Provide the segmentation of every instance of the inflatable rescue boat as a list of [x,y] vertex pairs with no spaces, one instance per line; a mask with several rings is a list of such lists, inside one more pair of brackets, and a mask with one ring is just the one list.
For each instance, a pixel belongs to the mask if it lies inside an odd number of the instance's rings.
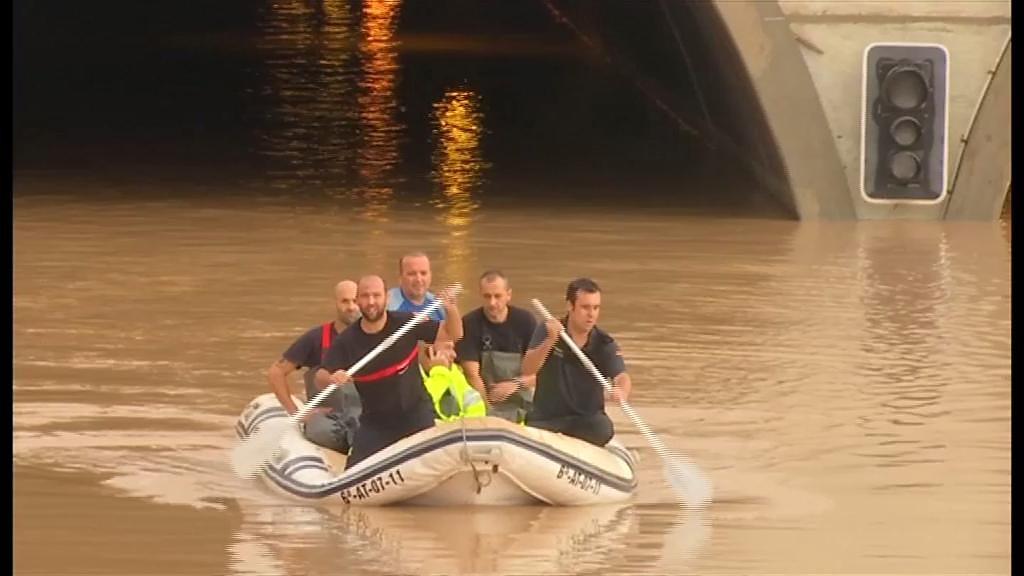
[[[602,448],[572,437],[516,424],[493,416],[445,422],[402,439],[345,471],[346,455],[318,446],[305,439],[298,427],[292,427],[281,438],[280,449],[262,470],[260,477],[273,491],[302,501],[336,498],[350,505],[373,506],[396,504],[447,506],[474,505],[525,505],[541,503],[558,506],[570,506],[619,503],[630,499],[637,487],[637,464],[633,454],[614,439]],[[253,399],[237,420],[235,431],[243,440],[274,419],[288,419],[288,414],[271,392]]]

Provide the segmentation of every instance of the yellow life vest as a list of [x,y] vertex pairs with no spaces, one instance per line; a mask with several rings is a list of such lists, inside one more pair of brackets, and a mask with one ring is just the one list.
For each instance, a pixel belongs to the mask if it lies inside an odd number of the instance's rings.
[[424,374],[424,384],[433,402],[435,409],[435,418],[444,421],[453,421],[462,418],[474,418],[486,416],[486,404],[481,396],[468,382],[461,368],[457,364],[453,364],[451,368],[440,366],[435,366],[431,368],[429,375]]

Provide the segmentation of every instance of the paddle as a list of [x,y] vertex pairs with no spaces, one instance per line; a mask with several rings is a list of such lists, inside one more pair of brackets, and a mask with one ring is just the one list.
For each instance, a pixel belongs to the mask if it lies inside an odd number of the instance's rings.
[[[673,455],[657,436],[626,401],[620,398],[619,402],[623,411],[648,442],[657,455],[663,460],[665,477],[676,496],[686,507],[703,507],[710,503],[712,496],[712,484],[699,468],[684,456]],[[563,326],[559,335],[590,372],[602,385],[610,395],[613,385],[596,367],[571,338]],[[545,320],[555,319],[538,299],[532,299],[532,304]]]
[[[233,449],[231,456],[231,467],[235,474],[243,478],[253,478],[280,449],[280,440],[289,429],[294,429],[298,422],[302,421],[312,410],[337,388],[337,384],[331,383],[287,419],[274,419],[261,425],[253,435],[242,441]],[[442,305],[442,300],[438,298],[383,341],[346,371],[351,377],[378,355],[389,347],[417,324],[427,319],[432,312]],[[455,283],[446,290],[448,296],[455,296],[463,289],[459,283]]]

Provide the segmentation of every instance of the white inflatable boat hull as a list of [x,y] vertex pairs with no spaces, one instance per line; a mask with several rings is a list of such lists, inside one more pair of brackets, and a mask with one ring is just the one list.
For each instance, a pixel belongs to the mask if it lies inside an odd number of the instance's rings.
[[[440,424],[403,439],[344,471],[345,456],[309,443],[296,427],[283,436],[280,451],[260,475],[269,488],[288,497],[304,500],[338,499],[352,505],[375,506],[399,503],[442,506],[465,505],[517,505],[542,503],[565,506],[619,503],[630,499],[637,486],[636,463],[632,454],[614,440],[602,448],[572,437],[510,423],[502,419],[489,417]],[[265,423],[288,416],[272,393],[255,398],[236,422],[236,433],[244,439]]]

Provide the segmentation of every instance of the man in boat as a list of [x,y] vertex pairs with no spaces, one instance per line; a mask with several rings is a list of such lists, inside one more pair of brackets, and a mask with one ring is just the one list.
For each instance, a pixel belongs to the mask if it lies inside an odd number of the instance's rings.
[[[631,381],[618,345],[612,337],[597,326],[601,303],[601,291],[597,284],[589,278],[579,278],[569,283],[566,294],[567,313],[561,321],[553,319],[538,327],[522,362],[522,375],[537,375],[533,408],[526,418],[527,425],[569,435],[599,446],[605,445],[614,435],[613,425],[605,410],[605,399],[617,402],[628,397],[631,389]],[[601,385],[560,338],[560,331],[563,325],[572,339],[604,376],[613,382],[611,395],[607,395]]]
[[[453,296],[442,292],[441,297],[446,313],[444,324],[429,318],[415,326],[371,361],[353,378],[363,407],[346,467],[350,467],[369,456],[403,438],[434,425],[434,410],[420,371],[416,365],[420,341],[428,343],[458,340],[462,335],[461,317]],[[380,276],[372,275],[361,278],[358,283],[357,300],[362,317],[334,340],[316,374],[316,384],[322,388],[330,384],[343,385],[351,379],[345,370],[352,366],[413,317],[412,313],[387,310],[387,293],[384,281]]]
[[[399,277],[399,285],[392,288],[388,291],[388,310],[406,312],[415,314],[421,311],[435,301],[435,295],[429,291],[432,280],[431,264],[427,255],[421,251],[408,252],[398,259]],[[430,369],[429,361],[425,353],[425,349],[421,348],[419,359],[420,366],[425,372]],[[436,308],[429,317],[442,323],[445,317],[443,308]]]
[[[307,367],[303,377],[307,401],[321,391],[314,383],[315,368],[320,365],[330,345],[337,336],[350,325],[358,320],[360,314],[356,301],[356,283],[350,280],[343,280],[334,287],[336,315],[334,320],[309,330],[292,343],[279,360],[272,364],[268,372],[269,385],[281,405],[292,415],[298,410],[290,394],[288,380],[290,374],[300,368]],[[354,385],[348,384],[335,391],[307,416],[304,425],[304,436],[315,444],[346,454],[351,446],[361,409],[359,398]]]
[[[432,278],[430,260],[424,252],[412,252],[399,257],[399,286],[393,287],[388,293],[388,311],[408,312],[414,314],[420,312],[435,300],[435,295],[429,291]],[[431,318],[439,322],[445,319],[444,311],[436,308],[431,314]]]
[[488,400],[488,414],[519,423],[523,420],[532,405],[534,377],[521,378],[522,360],[536,328],[536,321],[529,311],[510,304],[512,293],[507,277],[500,270],[488,270],[480,277],[479,286],[483,305],[467,314],[463,319],[463,339],[458,342],[457,347],[459,361],[469,381],[478,392]]
[[481,395],[469,384],[463,371],[456,361],[457,356],[454,343],[447,341],[425,346],[428,367],[424,379],[424,384],[433,402],[435,418],[444,421],[453,421],[465,418],[479,418],[487,415],[486,403]]

